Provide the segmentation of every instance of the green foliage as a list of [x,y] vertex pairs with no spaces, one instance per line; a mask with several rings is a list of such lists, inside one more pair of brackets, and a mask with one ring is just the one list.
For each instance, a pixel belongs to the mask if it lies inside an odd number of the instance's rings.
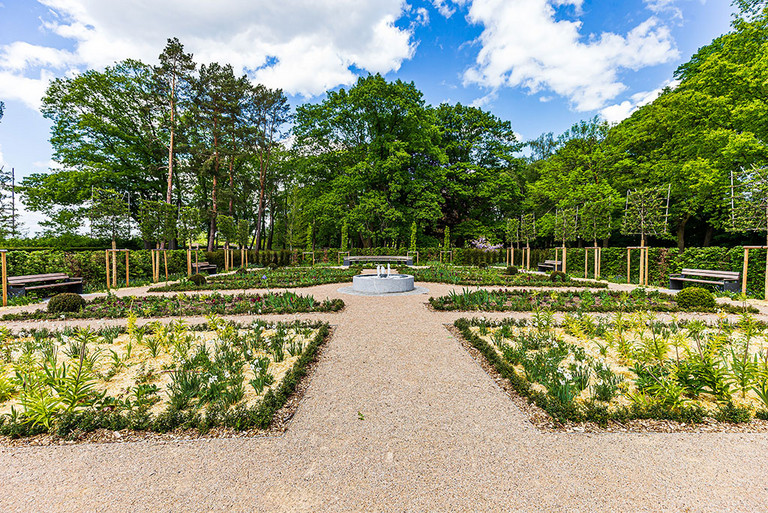
[[189,279],[189,281],[195,285],[196,287],[200,287],[206,284],[207,283],[207,279],[205,275],[198,273],[192,275]]
[[342,225],[341,234],[341,243],[340,247],[342,252],[346,252],[348,250],[349,238],[349,230],[348,221],[345,219]]
[[447,251],[451,249],[451,244],[450,227],[446,226],[444,230],[444,234],[443,249]]
[[305,246],[307,251],[312,251],[314,247],[314,242],[313,225],[310,223],[307,228],[306,239],[306,246]]
[[551,272],[549,277],[550,281],[555,282],[566,282],[570,280],[570,277],[565,273],[561,271],[555,271]]
[[505,271],[505,274],[510,276],[514,276],[518,274],[518,268],[514,266],[508,266]]
[[230,216],[222,214],[216,215],[217,230],[220,236],[224,239],[226,243],[235,242],[237,235],[237,226],[234,219]]
[[677,293],[675,297],[676,302],[680,308],[685,310],[692,309],[713,309],[716,305],[715,299],[712,293],[705,289],[698,287],[686,287]]
[[653,188],[648,187],[627,191],[626,205],[622,222],[622,234],[639,234],[644,240],[649,235],[663,236],[668,233],[667,214],[667,191],[660,188]]
[[95,188],[93,190],[93,198],[90,210],[91,230],[94,236],[108,238],[114,240],[118,238],[124,238],[128,236],[129,220],[129,211],[127,203],[123,200],[123,194],[117,192],[113,190],[106,190]]
[[249,241],[250,235],[250,225],[247,219],[240,219],[237,224],[237,242],[240,247],[243,248],[247,247]]
[[418,228],[415,220],[411,225],[410,239],[409,250],[413,252],[417,250],[417,238]]
[[47,308],[48,312],[53,313],[78,312],[85,306],[86,302],[80,295],[73,293],[61,293],[52,297],[48,302]]

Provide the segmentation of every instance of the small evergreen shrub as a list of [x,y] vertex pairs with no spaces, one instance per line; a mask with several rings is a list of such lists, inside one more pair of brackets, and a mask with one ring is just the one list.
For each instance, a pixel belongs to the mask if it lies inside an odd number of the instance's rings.
[[49,301],[47,307],[48,312],[53,313],[76,312],[80,311],[86,304],[85,300],[79,295],[75,293],[61,293],[52,297]]
[[203,274],[198,273],[193,275],[188,279],[195,285],[200,286],[204,285],[208,282],[206,278]]
[[565,282],[569,281],[569,276],[565,273],[561,271],[553,271],[550,275],[550,280],[553,282]]
[[716,305],[716,302],[713,294],[708,290],[698,287],[687,287],[676,294],[675,299],[680,309],[714,309]]
[[484,262],[479,262],[478,267],[482,269],[488,268],[488,263],[483,261]]
[[515,266],[508,266],[505,271],[505,274],[511,276],[517,275],[518,273],[519,272],[517,267]]
[[242,267],[239,267],[235,272],[235,274],[239,275],[243,275],[247,273],[246,269]]
[[279,267],[278,266],[275,262],[271,262],[266,266],[271,270],[275,270]]

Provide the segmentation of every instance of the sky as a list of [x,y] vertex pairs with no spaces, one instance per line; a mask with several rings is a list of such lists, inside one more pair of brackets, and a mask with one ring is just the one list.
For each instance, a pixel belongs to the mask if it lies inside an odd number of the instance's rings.
[[[0,0],[0,101],[5,101],[5,114],[0,124],[0,165],[15,168],[17,179],[57,167],[49,141],[50,124],[38,111],[49,80],[103,67],[131,57],[154,65],[168,38],[177,36],[198,63],[229,63],[254,81],[285,90],[292,106],[322,101],[326,90],[352,86],[359,77],[378,72],[391,80],[413,81],[429,104],[456,103],[481,107],[508,121],[522,140],[531,140],[546,132],[561,133],[580,120],[598,116],[612,123],[621,121],[640,105],[652,101],[664,86],[674,86],[673,72],[699,48],[729,30],[732,8],[727,0],[365,0],[149,0]],[[35,234],[41,215],[23,210],[21,216],[29,234]]]

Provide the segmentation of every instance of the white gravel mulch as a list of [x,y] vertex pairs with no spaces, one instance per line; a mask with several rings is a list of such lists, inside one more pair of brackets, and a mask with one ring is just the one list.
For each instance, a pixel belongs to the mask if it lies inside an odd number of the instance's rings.
[[[768,511],[768,435],[759,433],[553,433],[539,430],[443,326],[466,313],[429,311],[424,305],[427,296],[372,297],[343,295],[347,308],[341,313],[303,315],[299,318],[328,320],[337,327],[314,372],[311,383],[287,431],[281,436],[246,438],[217,438],[35,447],[0,447],[0,512],[161,511],[671,511]],[[300,289],[318,298],[339,297],[339,283]],[[450,285],[424,284],[434,296],[448,293]],[[290,319],[294,316],[265,316],[271,319]]]

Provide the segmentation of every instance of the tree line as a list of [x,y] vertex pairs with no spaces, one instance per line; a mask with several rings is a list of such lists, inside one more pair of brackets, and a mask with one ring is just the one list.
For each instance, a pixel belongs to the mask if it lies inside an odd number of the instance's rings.
[[732,235],[734,178],[768,164],[768,29],[768,12],[764,1],[738,0],[731,31],[703,47],[675,72],[676,85],[614,126],[595,118],[583,121],[558,136],[548,133],[532,141],[518,141],[510,123],[483,109],[459,104],[428,105],[415,84],[373,75],[361,78],[352,88],[329,91],[321,101],[297,106],[292,114],[284,94],[236,75],[230,65],[197,65],[178,40],[171,39],[154,67],[131,59],[105,69],[52,81],[43,102],[43,114],[52,121],[53,156],[63,169],[29,176],[20,184],[26,205],[51,217],[46,229],[60,234],[77,230],[96,188],[115,190],[129,199],[128,215],[139,221],[142,201],[157,201],[173,206],[169,215],[177,224],[183,208],[194,208],[196,228],[207,233],[209,249],[216,243],[220,216],[247,223],[248,245],[254,248],[409,246],[415,236],[420,246],[438,246],[448,231],[451,244],[461,246],[481,237],[492,243],[522,241],[518,227],[536,227],[524,234],[541,242],[605,244],[612,238],[641,233],[625,224],[632,198],[651,197],[665,209],[662,224],[642,236],[676,241],[678,247],[738,241]]

